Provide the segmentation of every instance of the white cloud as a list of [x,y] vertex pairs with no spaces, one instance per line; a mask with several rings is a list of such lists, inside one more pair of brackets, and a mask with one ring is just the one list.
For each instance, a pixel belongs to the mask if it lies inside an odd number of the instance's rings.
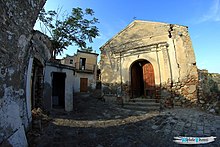
[[213,21],[220,21],[220,0],[214,0],[213,3],[209,9],[206,14],[203,15],[199,22],[202,23],[200,22]]

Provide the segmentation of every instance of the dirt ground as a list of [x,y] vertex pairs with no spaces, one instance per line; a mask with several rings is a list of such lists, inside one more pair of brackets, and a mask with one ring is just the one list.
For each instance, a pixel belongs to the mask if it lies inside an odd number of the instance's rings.
[[104,102],[87,95],[82,96],[79,95],[75,97],[75,107],[73,112],[65,112],[60,109],[55,110],[48,116],[52,119],[43,125],[41,131],[29,133],[28,141],[31,147],[78,147],[103,147],[114,146],[127,147],[170,146],[183,146],[173,142],[173,137],[178,136],[217,136],[217,141],[206,145],[211,146],[219,146],[220,144],[219,137],[220,139],[220,117],[200,111],[196,109],[173,109],[160,112],[158,111],[140,111],[125,109],[113,101],[108,101]]

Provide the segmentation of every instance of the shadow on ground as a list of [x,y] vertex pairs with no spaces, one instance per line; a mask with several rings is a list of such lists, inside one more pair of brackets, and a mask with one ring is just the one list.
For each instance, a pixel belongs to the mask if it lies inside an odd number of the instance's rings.
[[[67,113],[62,110],[55,110],[51,113],[52,121],[39,132],[39,136],[29,138],[29,145],[34,147],[36,146],[43,147],[54,146],[71,147],[80,146],[93,147],[120,146],[122,147],[126,146],[131,147],[136,146],[140,147],[149,146],[180,146],[173,142],[173,137],[176,136],[215,136],[220,137],[220,117],[202,112],[195,109],[174,109],[162,112],[154,111],[138,111],[125,109],[115,103],[99,101],[91,97],[82,97],[78,96],[76,100],[74,112]],[[213,143],[207,145],[211,146],[216,146],[220,145],[219,139]]]

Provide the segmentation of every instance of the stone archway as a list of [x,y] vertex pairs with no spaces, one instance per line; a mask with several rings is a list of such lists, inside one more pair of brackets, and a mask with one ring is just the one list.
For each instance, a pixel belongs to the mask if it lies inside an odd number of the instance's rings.
[[43,69],[44,67],[42,63],[36,58],[34,58],[33,61],[32,69],[31,74],[31,86],[30,84],[31,88],[31,109],[38,108],[43,108]]
[[28,113],[28,117],[31,118],[31,111],[32,109],[40,107],[41,109],[43,106],[43,71],[44,65],[36,58],[30,58],[29,61],[27,75],[26,87],[27,105]]
[[133,62],[130,67],[131,91],[131,97],[133,98],[142,97],[151,98],[155,98],[155,91],[156,93],[155,86],[155,78],[153,66],[149,61],[142,59],[141,59]]

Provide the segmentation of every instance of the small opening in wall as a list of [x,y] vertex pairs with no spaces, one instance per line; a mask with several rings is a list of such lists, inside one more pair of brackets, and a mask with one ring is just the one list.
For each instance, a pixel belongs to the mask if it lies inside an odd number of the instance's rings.
[[79,66],[80,70],[85,70],[86,58],[80,58],[80,68]]
[[71,59],[70,58],[70,63],[68,64],[73,64],[73,60]]
[[180,32],[178,32],[178,34],[180,37],[184,35]]

